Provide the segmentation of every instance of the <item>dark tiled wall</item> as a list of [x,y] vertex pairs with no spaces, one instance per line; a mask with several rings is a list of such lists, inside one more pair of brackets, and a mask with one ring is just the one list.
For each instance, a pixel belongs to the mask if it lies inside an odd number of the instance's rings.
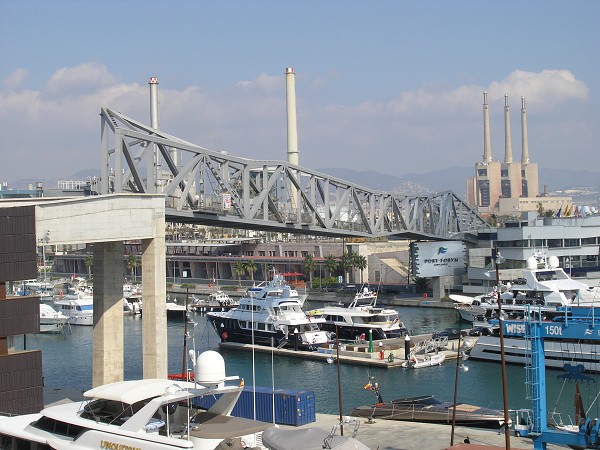
[[14,281],[37,278],[37,253],[35,229],[35,206],[26,206],[22,207],[0,208],[0,282]]
[[42,351],[34,351],[25,351],[12,353],[0,357],[0,412],[15,414],[25,414],[39,412],[43,407]]

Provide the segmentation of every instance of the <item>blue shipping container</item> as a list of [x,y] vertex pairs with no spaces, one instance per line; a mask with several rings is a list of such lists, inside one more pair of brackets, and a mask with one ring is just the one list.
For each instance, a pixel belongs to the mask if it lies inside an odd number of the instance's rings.
[[[313,391],[276,389],[274,393],[271,388],[257,386],[254,393],[254,388],[246,386],[232,412],[232,416],[241,417],[250,419],[254,418],[254,398],[256,398],[256,420],[273,423],[273,407],[275,411],[275,423],[283,425],[300,426],[316,421],[315,397]],[[194,407],[209,408],[217,401],[220,395],[208,396],[195,399],[192,403]]]

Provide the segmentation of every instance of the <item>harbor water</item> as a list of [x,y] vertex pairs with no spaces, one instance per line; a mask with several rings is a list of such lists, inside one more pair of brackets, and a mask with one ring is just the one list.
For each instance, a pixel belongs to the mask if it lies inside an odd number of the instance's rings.
[[[188,324],[188,331],[194,337],[187,342],[188,349],[194,348],[199,352],[209,349],[219,351],[225,358],[227,375],[238,375],[244,379],[246,386],[252,385],[285,389],[311,390],[315,392],[317,413],[339,414],[338,379],[338,365],[319,361],[305,360],[266,353],[256,353],[219,348],[219,339],[202,314],[192,314],[196,326]],[[453,401],[457,360],[447,360],[441,366],[409,370],[400,368],[382,369],[341,363],[340,370],[343,414],[348,414],[354,407],[376,402],[374,393],[363,389],[370,375],[375,376],[385,402],[397,398],[431,394],[448,401]],[[60,335],[41,334],[27,335],[25,340],[17,338],[15,344],[17,349],[24,347],[42,350],[44,385],[50,387],[86,390],[91,388],[92,370],[92,327],[73,326]],[[457,397],[458,401],[502,410],[501,363],[467,360],[462,363],[466,370],[459,370]],[[403,321],[413,335],[433,332],[448,327],[468,327],[468,323],[460,322],[454,310],[422,307],[397,307]],[[138,316],[124,316],[125,379],[136,379],[142,377],[142,318]],[[556,370],[547,370],[547,403],[549,412],[555,410],[566,416],[573,416],[573,399],[576,383],[566,383],[556,377],[563,372]],[[531,401],[526,399],[526,372],[522,366],[507,365],[507,380],[510,409],[531,408]],[[183,320],[169,319],[167,324],[169,373],[181,373],[183,365]],[[589,416],[600,417],[600,407],[595,399],[598,389],[597,382],[579,383],[585,407],[590,409]]]

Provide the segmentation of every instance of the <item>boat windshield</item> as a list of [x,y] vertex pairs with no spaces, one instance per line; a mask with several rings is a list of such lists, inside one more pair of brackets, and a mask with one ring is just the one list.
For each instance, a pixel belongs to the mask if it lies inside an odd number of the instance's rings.
[[419,397],[415,397],[399,399],[392,401],[393,404],[409,404],[430,405],[438,405],[444,403],[444,402],[440,400],[433,396],[423,396]]

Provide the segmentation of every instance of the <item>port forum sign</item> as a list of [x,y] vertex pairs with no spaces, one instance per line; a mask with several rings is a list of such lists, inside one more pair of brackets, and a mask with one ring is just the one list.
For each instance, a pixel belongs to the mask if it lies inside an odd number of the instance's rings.
[[461,241],[440,241],[438,242],[417,242],[413,243],[413,273],[419,277],[435,277],[451,275],[459,275],[465,273],[466,267],[466,247]]

